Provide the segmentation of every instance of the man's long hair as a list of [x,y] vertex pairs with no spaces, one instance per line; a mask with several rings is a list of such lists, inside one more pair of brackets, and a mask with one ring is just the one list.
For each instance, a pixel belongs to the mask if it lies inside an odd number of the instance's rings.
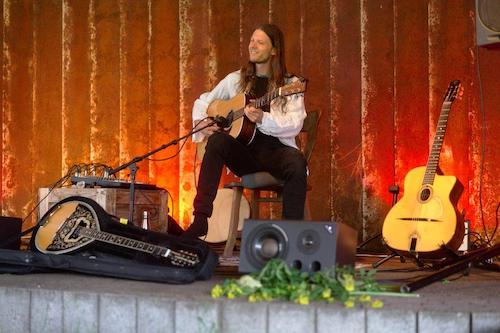
[[[276,54],[271,56],[271,77],[269,78],[268,91],[270,91],[284,85],[287,74],[285,59],[285,51],[284,36],[281,30],[276,25],[270,24],[264,24],[259,26],[254,30],[263,30],[270,39],[275,50]],[[249,61],[246,66],[242,67],[241,72],[241,78],[239,84],[240,90],[243,92],[248,92],[255,85],[255,71],[256,73],[255,63]]]

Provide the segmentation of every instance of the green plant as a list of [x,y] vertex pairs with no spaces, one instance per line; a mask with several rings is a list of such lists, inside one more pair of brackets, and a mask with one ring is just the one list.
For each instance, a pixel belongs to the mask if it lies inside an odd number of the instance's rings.
[[221,284],[215,285],[210,292],[213,298],[226,297],[230,299],[238,297],[247,297],[249,302],[280,300],[286,300],[305,305],[313,301],[325,301],[331,303],[338,300],[347,307],[352,307],[358,302],[366,303],[375,308],[383,307],[383,302],[379,300],[372,300],[371,294],[382,291],[381,287],[373,278],[374,270],[366,271],[362,269],[357,272],[351,267],[338,267],[327,271],[317,272],[310,274],[291,268],[282,260],[274,259],[268,262],[260,272],[243,276],[239,279],[227,279]]

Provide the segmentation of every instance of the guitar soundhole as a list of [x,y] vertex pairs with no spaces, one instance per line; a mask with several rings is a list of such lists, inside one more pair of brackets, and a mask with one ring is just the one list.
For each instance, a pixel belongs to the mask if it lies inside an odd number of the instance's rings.
[[420,200],[424,202],[428,200],[430,198],[431,192],[429,188],[426,188],[422,190],[420,194]]

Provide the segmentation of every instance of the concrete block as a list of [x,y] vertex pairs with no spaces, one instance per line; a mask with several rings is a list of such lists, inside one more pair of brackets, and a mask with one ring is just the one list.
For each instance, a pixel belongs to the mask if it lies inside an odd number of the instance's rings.
[[344,305],[332,305],[330,306],[319,306],[317,310],[317,333],[323,333],[338,332],[347,333],[354,332],[352,333],[365,332],[365,325],[366,313],[364,308],[349,309],[342,306]]
[[222,303],[222,326],[224,333],[259,333],[266,332],[267,320],[267,302],[249,303],[233,301],[227,301]]
[[98,332],[98,295],[96,294],[76,292],[67,292],[69,291],[63,293],[63,316],[64,324],[63,322],[64,332]]
[[175,333],[217,333],[221,332],[221,325],[219,319],[219,302],[211,301],[178,301],[175,305]]
[[139,297],[137,301],[137,310],[138,332],[159,333],[173,333],[175,328],[174,322],[175,314],[175,303],[171,300],[164,298],[143,297]]
[[30,320],[29,316],[30,312],[30,291],[25,289],[7,288],[2,287],[0,290],[0,332],[19,333],[29,332],[30,328]]
[[306,306],[289,303],[270,303],[268,307],[268,333],[294,333],[315,332],[315,309],[313,305]]
[[400,332],[411,333],[417,333],[417,313],[412,311],[396,310],[374,309],[366,309],[366,333],[373,333]]
[[484,312],[482,313],[472,313],[472,328],[471,333],[500,333],[500,312]]
[[419,332],[432,333],[470,333],[470,314],[461,312],[452,312],[430,311],[420,311],[418,314],[418,324]]
[[63,332],[63,302],[62,291],[54,290],[31,290],[31,320],[30,327],[32,333],[38,333],[36,332],[44,333],[49,332],[54,333],[59,332]]
[[100,295],[99,300],[99,332],[103,332],[110,333],[114,332],[121,333],[136,333],[136,298],[132,296],[118,295]]

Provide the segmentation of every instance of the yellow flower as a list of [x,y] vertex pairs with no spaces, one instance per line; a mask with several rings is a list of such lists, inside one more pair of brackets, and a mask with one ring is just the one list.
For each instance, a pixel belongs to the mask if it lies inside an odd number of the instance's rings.
[[308,305],[309,303],[309,299],[308,295],[301,294],[295,301],[297,303],[303,305]]
[[341,279],[340,280],[345,289],[345,290],[349,292],[354,291],[355,287],[355,281],[352,275],[350,274],[343,274]]
[[371,300],[371,296],[369,295],[361,295],[359,298],[360,301],[363,302],[370,302]]
[[212,288],[211,293],[212,298],[218,298],[222,296],[223,294],[223,290],[221,286],[217,284]]
[[382,308],[384,304],[381,300],[375,300],[371,303],[371,307],[374,308]]
[[234,299],[235,298],[235,294],[231,292],[228,292],[227,297],[229,299]]
[[253,294],[252,294],[248,297],[248,301],[252,303],[256,302],[257,301],[257,297]]
[[264,291],[261,296],[263,300],[268,301],[272,300],[272,298],[270,294],[268,292]]
[[325,299],[329,299],[331,296],[331,289],[329,288],[327,288],[323,290],[322,293],[322,297]]
[[353,308],[354,306],[354,301],[353,301],[349,299],[350,300],[348,300],[344,302],[344,306],[347,308]]
[[354,282],[354,280],[350,279],[352,280],[346,280],[344,286],[344,287],[346,290],[346,291],[350,292],[354,291],[355,287]]

